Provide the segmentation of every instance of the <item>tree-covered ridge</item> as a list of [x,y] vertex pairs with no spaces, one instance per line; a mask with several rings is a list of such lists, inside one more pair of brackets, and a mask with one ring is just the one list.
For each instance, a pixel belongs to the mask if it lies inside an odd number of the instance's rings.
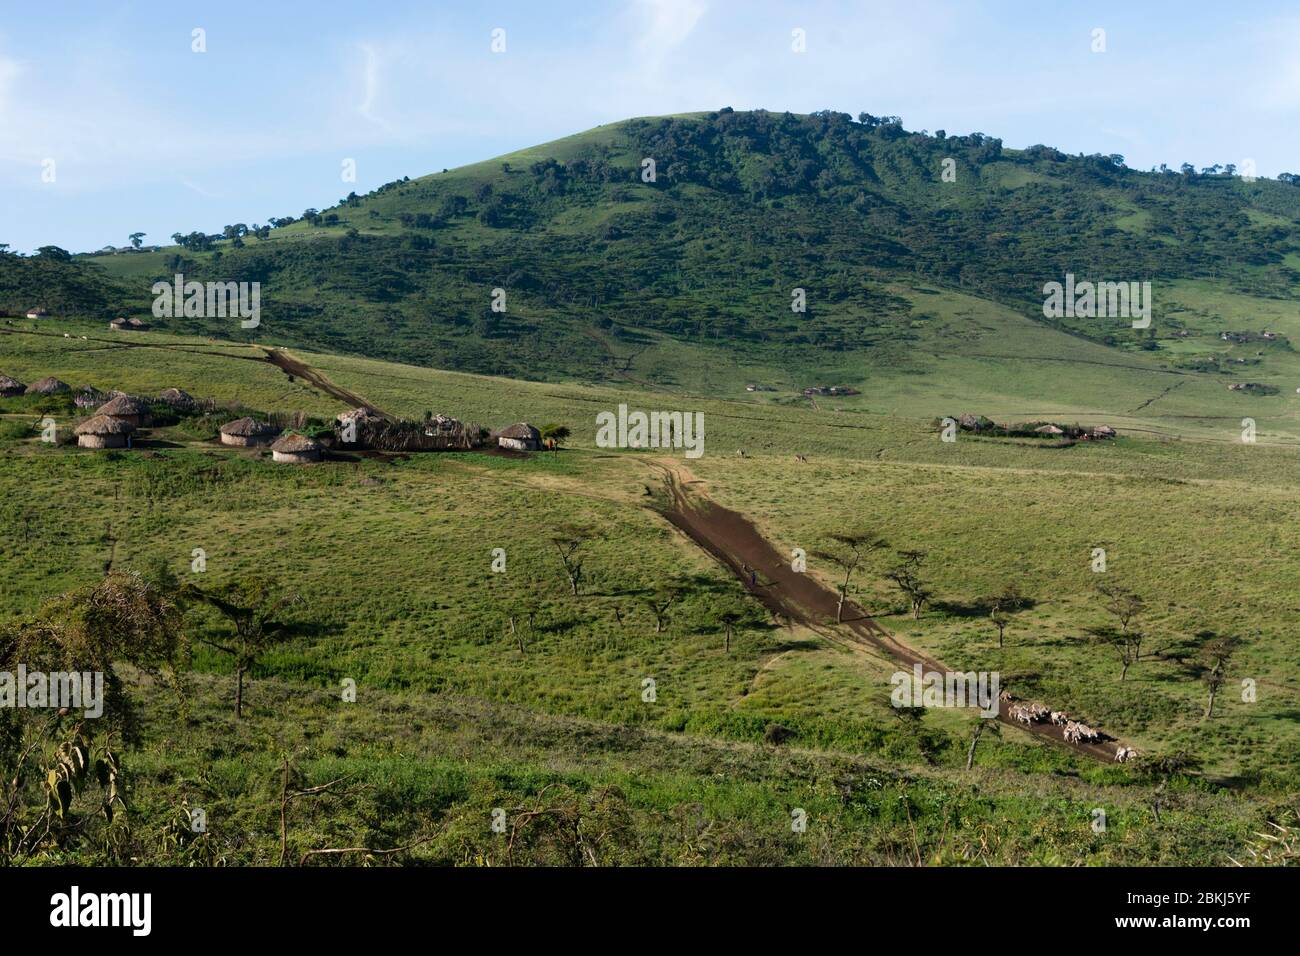
[[[612,368],[664,337],[690,348],[724,348],[766,363],[820,365],[871,349],[906,350],[923,319],[899,290],[920,285],[962,289],[1042,320],[1043,284],[1069,273],[1096,280],[1156,282],[1201,277],[1256,296],[1287,297],[1300,281],[1292,262],[1300,197],[1293,178],[1247,181],[1229,167],[1138,172],[1113,155],[1069,156],[1044,145],[1017,151],[982,133],[908,132],[897,117],[827,113],[722,112],[631,120],[459,170],[387,184],[364,196],[351,193],[332,208],[270,218],[270,226],[233,224],[218,234],[176,233],[180,246],[154,253],[99,258],[123,284],[128,305],[147,310],[151,283],[180,271],[189,279],[262,282],[266,323],[256,334],[285,342],[456,369],[541,379],[613,377]],[[89,312],[116,310],[113,282],[85,273],[61,299]],[[1058,324],[1099,341],[1133,346],[1157,333],[1088,320],[1061,319]],[[37,290],[25,265],[0,271],[0,303],[11,308]],[[221,319],[170,319],[170,330],[241,335]],[[492,290],[505,290],[506,311],[491,310]],[[791,309],[801,289],[807,310]]]

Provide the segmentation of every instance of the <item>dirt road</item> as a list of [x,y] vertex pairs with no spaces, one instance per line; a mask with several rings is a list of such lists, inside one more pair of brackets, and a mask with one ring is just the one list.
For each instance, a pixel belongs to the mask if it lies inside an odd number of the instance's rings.
[[[846,601],[843,624],[834,626],[838,595],[806,573],[794,572],[790,560],[767,541],[746,517],[715,504],[697,486],[701,483],[680,465],[654,463],[664,471],[670,502],[663,512],[665,518],[734,573],[757,599],[776,614],[820,632],[838,631],[887,655],[909,670],[918,662],[928,671],[949,671],[940,661],[898,640],[856,605]],[[1049,723],[1028,725],[1014,721],[1008,713],[1009,705],[999,701],[998,721],[1055,742],[1101,761],[1114,761],[1117,742],[1109,741],[1098,744],[1077,744],[1065,741],[1062,728]],[[757,570],[757,581],[753,581],[746,569]]]
[[267,361],[289,375],[296,376],[316,388],[354,408],[369,408],[386,417],[390,417],[360,395],[335,384],[322,373],[282,350],[274,348],[265,348]]

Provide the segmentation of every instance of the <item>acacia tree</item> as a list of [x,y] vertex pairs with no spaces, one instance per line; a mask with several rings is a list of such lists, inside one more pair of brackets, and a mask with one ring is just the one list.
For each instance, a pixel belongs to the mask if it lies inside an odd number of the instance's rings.
[[919,575],[921,565],[928,553],[922,550],[905,550],[897,552],[899,560],[885,575],[908,599],[913,618],[919,620],[923,607],[932,595],[932,591],[927,588]]
[[231,657],[235,668],[236,686],[234,705],[236,719],[242,717],[244,676],[267,649],[289,638],[290,626],[278,617],[282,611],[302,601],[296,593],[280,591],[274,581],[252,576],[230,582],[218,588],[206,591],[192,586],[188,591],[195,599],[213,608],[227,621],[232,631],[228,637],[217,639],[201,634],[196,635],[197,640]]
[[1221,636],[1209,631],[1204,631],[1197,635],[1203,642],[1199,650],[1202,675],[1208,690],[1208,701],[1204,715],[1205,719],[1212,718],[1217,694],[1227,679],[1227,666],[1240,644],[1239,638],[1231,636]]
[[990,618],[998,632],[998,645],[1001,649],[1004,645],[1004,632],[1010,621],[1011,616],[1017,613],[1026,606],[1027,600],[1014,582],[1008,582],[998,594],[989,600]]
[[1128,669],[1146,656],[1141,648],[1147,635],[1135,625],[1146,608],[1145,601],[1137,594],[1120,585],[1103,584],[1098,586],[1103,608],[1116,619],[1118,626],[1105,626],[1089,628],[1088,632],[1096,643],[1113,648],[1119,655],[1122,663],[1121,680],[1125,680]]
[[841,623],[845,604],[853,575],[864,559],[873,552],[888,546],[884,539],[864,530],[834,533],[829,536],[832,546],[814,551],[813,557],[835,564],[843,573],[843,580],[838,586],[838,597],[836,623]]
[[995,736],[1000,735],[996,720],[981,716],[976,718],[976,727],[968,749],[965,769],[969,771],[972,767],[977,746],[983,733],[987,732]]
[[590,535],[590,530],[579,526],[566,526],[550,537],[559,555],[573,595],[578,597],[583,576],[583,567],[586,555],[582,551]]
[[672,605],[678,602],[684,596],[684,590],[680,583],[675,581],[669,581],[659,586],[640,600],[649,609],[655,621],[655,632],[660,633],[669,621],[668,612]]

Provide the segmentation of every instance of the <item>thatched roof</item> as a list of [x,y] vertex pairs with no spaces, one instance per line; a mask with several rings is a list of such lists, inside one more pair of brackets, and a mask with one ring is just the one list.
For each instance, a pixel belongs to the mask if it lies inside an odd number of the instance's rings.
[[74,434],[78,436],[85,435],[102,435],[125,434],[135,431],[135,427],[129,423],[103,414],[98,414],[86,420],[76,427]]
[[26,388],[24,384],[16,379],[6,375],[0,375],[0,391],[9,391],[22,390]]
[[287,453],[301,453],[321,449],[321,444],[313,439],[300,434],[286,434],[274,442],[271,446],[272,452]]
[[1064,433],[1063,429],[1053,424],[1048,423],[1034,429],[1035,433],[1059,435]]
[[148,410],[148,405],[138,398],[127,395],[118,395],[101,406],[97,411],[98,415],[121,416],[136,416],[146,414]]
[[28,387],[27,394],[51,394],[63,391],[69,391],[71,388],[68,384],[52,376],[48,376],[39,380]]
[[173,405],[186,405],[193,404],[194,400],[192,396],[180,389],[176,388],[167,388],[160,393],[159,398],[162,402]]
[[96,407],[104,403],[107,397],[103,392],[91,386],[81,386],[75,390],[74,399],[75,405],[80,408],[89,408]]
[[540,439],[540,431],[526,422],[522,422],[511,425],[497,433],[497,437],[501,438],[525,440],[531,440],[536,441]]
[[237,437],[254,437],[265,436],[278,433],[279,429],[272,425],[258,421],[251,417],[244,417],[239,419],[232,421],[221,427],[220,432],[224,434]]

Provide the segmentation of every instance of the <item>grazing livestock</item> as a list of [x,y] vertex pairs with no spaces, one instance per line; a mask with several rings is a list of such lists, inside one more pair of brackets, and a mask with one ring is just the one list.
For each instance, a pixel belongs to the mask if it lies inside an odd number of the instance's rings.
[[1064,726],[1069,720],[1068,716],[1063,712],[1051,711],[1051,722],[1055,725],[1060,726]]
[[1126,762],[1137,757],[1138,753],[1133,747],[1121,746],[1116,749],[1115,760],[1118,762]]

